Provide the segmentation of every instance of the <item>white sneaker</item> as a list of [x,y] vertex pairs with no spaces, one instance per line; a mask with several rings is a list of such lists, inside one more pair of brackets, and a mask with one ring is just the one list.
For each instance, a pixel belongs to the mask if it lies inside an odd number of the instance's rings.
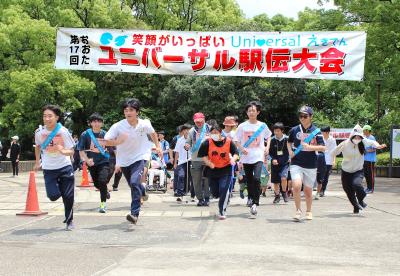
[[313,218],[312,212],[310,211],[311,212],[306,212],[306,220],[312,220]]
[[317,191],[314,198],[314,200],[319,200],[319,194]]
[[298,222],[302,221],[301,220],[302,213],[301,210],[297,210],[293,218],[294,221]]
[[255,216],[257,215],[257,208],[256,204],[253,204],[250,209],[250,213]]

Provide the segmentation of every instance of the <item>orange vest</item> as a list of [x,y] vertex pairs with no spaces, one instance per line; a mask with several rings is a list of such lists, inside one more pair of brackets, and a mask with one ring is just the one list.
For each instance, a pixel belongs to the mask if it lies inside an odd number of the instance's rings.
[[215,142],[210,138],[208,140],[209,144],[208,157],[211,162],[215,165],[215,168],[222,168],[227,166],[230,165],[230,150],[231,140],[230,138],[226,138],[226,140],[222,147],[220,147],[216,146]]

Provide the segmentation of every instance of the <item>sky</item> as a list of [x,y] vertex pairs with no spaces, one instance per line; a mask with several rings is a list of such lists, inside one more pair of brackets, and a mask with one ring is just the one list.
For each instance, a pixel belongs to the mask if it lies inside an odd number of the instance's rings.
[[[317,0],[236,0],[242,10],[247,18],[251,18],[258,14],[265,13],[270,17],[272,17],[277,14],[282,14],[287,17],[290,17],[296,19],[298,18],[297,13],[304,10],[307,7],[314,9],[315,8],[322,8],[317,4]],[[323,8],[328,9],[334,7],[332,0],[328,4],[324,4]]]

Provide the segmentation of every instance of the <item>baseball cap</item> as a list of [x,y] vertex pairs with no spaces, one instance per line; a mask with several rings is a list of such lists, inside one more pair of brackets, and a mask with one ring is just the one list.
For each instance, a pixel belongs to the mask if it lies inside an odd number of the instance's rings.
[[18,136],[14,136],[10,138],[13,140],[19,140],[19,137]]
[[363,128],[363,130],[366,130],[371,131],[372,129],[373,128],[369,125],[365,125]]
[[196,112],[193,116],[193,121],[204,119],[205,119],[205,117],[203,113],[199,112],[197,114]]
[[306,106],[302,106],[299,110],[299,113],[305,113],[303,114],[313,115],[313,111],[311,107],[304,105]]

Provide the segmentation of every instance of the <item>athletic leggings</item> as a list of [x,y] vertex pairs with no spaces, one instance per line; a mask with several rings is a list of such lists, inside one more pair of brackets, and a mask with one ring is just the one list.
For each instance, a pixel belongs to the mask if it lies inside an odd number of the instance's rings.
[[342,174],[341,177],[343,190],[344,190],[350,202],[353,206],[355,208],[359,208],[359,203],[365,198],[366,194],[362,185],[363,175],[363,170],[358,171],[353,173],[349,173],[342,170]]
[[260,161],[253,164],[243,164],[244,169],[247,180],[248,193],[249,199],[251,199],[252,200],[254,204],[259,205],[259,201],[261,188],[260,186],[261,182],[261,176],[262,166],[263,162]]
[[108,162],[103,164],[95,165],[88,168],[90,173],[93,180],[94,185],[100,192],[100,196],[101,202],[106,202],[107,198],[108,189],[107,188],[107,184],[109,180],[108,175],[109,177],[109,166]]

